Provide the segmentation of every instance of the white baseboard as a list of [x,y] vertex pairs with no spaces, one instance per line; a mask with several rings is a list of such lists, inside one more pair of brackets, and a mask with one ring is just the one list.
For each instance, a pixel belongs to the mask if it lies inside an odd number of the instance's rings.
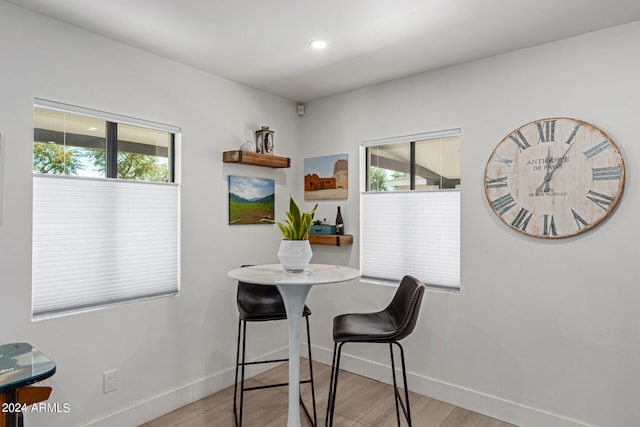
[[[179,408],[222,390],[234,384],[235,366],[225,370],[165,393],[135,404],[118,412],[86,424],[87,427],[139,426]],[[262,365],[247,366],[245,374],[247,378],[251,377],[274,367],[271,363]],[[288,357],[287,347],[262,356],[258,359],[275,359]]]
[[[407,371],[408,383],[411,391],[500,420],[522,427],[597,427],[597,426],[534,408],[481,392],[413,373]],[[349,355],[343,352],[341,358],[340,368],[381,382],[391,384],[390,365],[386,365]],[[316,361],[331,365],[332,361],[332,349],[313,347],[313,357]],[[400,378],[400,370],[397,377]]]
[[[598,427],[591,424],[534,408],[485,393],[410,372],[406,372],[411,390],[438,400],[495,418],[522,427]],[[167,413],[231,386],[234,382],[235,366],[223,371],[137,404],[104,418],[86,424],[91,427],[138,426]],[[390,366],[359,358],[342,353],[341,369],[342,369],[386,383],[391,383],[389,374]],[[331,365],[332,359],[332,349],[313,346],[313,357],[315,361]],[[253,376],[273,367],[269,365],[250,366],[247,377]],[[262,356],[262,358],[287,358],[287,348]],[[307,357],[306,344],[301,346],[301,356]]]

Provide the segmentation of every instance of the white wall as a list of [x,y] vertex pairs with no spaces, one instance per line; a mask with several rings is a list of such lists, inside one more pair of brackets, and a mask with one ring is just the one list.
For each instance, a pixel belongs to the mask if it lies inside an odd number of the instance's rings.
[[[341,203],[347,231],[357,235],[359,223],[358,171],[360,141],[454,128],[462,128],[462,290],[460,294],[428,293],[417,330],[405,342],[413,389],[520,425],[537,427],[585,425],[615,427],[637,425],[640,418],[640,363],[637,254],[640,247],[637,221],[640,204],[636,181],[640,144],[638,138],[640,86],[640,22],[354,91],[309,103],[303,121],[304,157],[347,152],[350,160],[349,199]],[[575,117],[602,127],[620,146],[626,162],[627,178],[624,198],[611,218],[591,232],[576,238],[551,241],[520,236],[502,223],[489,208],[483,189],[484,166],[497,143],[513,130],[531,120],[557,116]],[[311,308],[323,307],[314,313],[314,339],[321,350],[314,355],[328,362],[331,337],[327,325],[334,314],[373,306],[382,308],[388,301],[393,290],[374,285],[342,286],[339,294],[327,288],[314,288],[309,301]],[[352,357],[346,365],[355,371],[377,376],[376,363],[387,364],[387,348],[344,347]],[[339,259],[357,266],[358,246],[347,249],[324,248],[317,252],[313,262]],[[322,209],[334,210],[336,202],[323,202]]]
[[[627,426],[637,424],[640,380],[636,274],[638,196],[634,179],[640,150],[637,141],[640,22],[380,85],[309,103],[304,118],[297,118],[293,103],[122,45],[26,11],[0,0],[0,126],[6,154],[0,239],[0,342],[29,341],[58,362],[58,372],[47,382],[55,387],[51,402],[71,404],[70,414],[30,414],[30,426],[135,425],[231,383],[236,334],[235,283],[226,277],[226,271],[243,263],[274,262],[279,235],[273,226],[227,226],[227,175],[234,174],[276,178],[277,212],[284,212],[289,193],[302,196],[302,158],[348,151],[350,158],[350,195],[347,201],[320,203],[318,217],[334,218],[336,205],[341,204],[348,232],[356,234],[356,245],[346,248],[314,247],[314,261],[358,265],[358,185],[359,141],[459,127],[463,130],[462,175],[462,293],[428,293],[418,329],[405,342],[413,389],[524,426]],[[33,323],[30,316],[32,98],[39,97],[182,127],[182,295]],[[496,144],[513,129],[529,121],[548,116],[571,116],[594,123],[614,138],[625,156],[628,176],[624,198],[611,219],[584,236],[558,241],[544,241],[516,235],[495,217],[484,198],[482,182],[485,163]],[[336,313],[384,306],[394,289],[354,283],[313,288],[309,301],[313,315],[314,358],[330,361],[331,319]],[[236,148],[264,123],[276,130],[276,154],[292,157],[292,169],[276,170],[221,164],[221,151]],[[386,351],[375,347],[351,347],[344,366],[376,377],[378,363],[386,364]],[[255,354],[279,351],[286,346],[286,332],[278,327],[254,333]],[[102,395],[102,371],[119,369],[119,390]]]
[[[106,417],[112,417],[95,425],[116,426],[136,425],[232,383],[236,336],[235,282],[225,276],[227,271],[244,263],[274,262],[280,232],[273,226],[227,226],[227,175],[232,174],[276,179],[277,212],[282,213],[288,205],[289,188],[301,172],[297,160],[290,169],[281,170],[222,164],[222,151],[238,148],[261,125],[270,125],[276,132],[276,154],[300,159],[301,122],[293,103],[114,42],[0,1],[0,132],[5,145],[3,214],[0,238],[0,342],[29,341],[58,363],[57,373],[47,381],[55,389],[49,403],[70,403],[70,414],[28,414],[28,426],[81,426]],[[32,323],[31,318],[31,246],[33,97],[43,98],[182,127],[182,290],[178,297],[122,305],[108,309]],[[287,332],[281,327],[260,329],[254,338],[254,355],[277,351],[287,347]],[[112,369],[119,369],[119,390],[105,395],[102,391],[102,372]]]

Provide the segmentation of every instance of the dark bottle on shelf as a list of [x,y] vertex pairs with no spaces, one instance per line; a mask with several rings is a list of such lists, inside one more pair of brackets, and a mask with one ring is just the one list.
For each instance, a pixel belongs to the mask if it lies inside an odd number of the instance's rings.
[[344,233],[344,226],[343,219],[341,213],[340,206],[337,207],[336,226],[336,234],[339,235],[343,235]]

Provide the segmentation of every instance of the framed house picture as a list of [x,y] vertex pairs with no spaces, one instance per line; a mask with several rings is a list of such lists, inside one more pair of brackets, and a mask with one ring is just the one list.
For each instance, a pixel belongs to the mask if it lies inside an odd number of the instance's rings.
[[304,159],[304,188],[305,200],[340,199],[344,199],[348,198],[348,153],[308,158]]

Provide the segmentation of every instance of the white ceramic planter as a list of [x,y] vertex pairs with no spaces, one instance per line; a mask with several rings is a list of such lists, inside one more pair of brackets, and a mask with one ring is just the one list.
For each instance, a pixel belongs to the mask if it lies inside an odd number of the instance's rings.
[[282,240],[277,255],[281,264],[286,271],[291,272],[302,272],[306,269],[313,255],[310,243],[308,240]]

